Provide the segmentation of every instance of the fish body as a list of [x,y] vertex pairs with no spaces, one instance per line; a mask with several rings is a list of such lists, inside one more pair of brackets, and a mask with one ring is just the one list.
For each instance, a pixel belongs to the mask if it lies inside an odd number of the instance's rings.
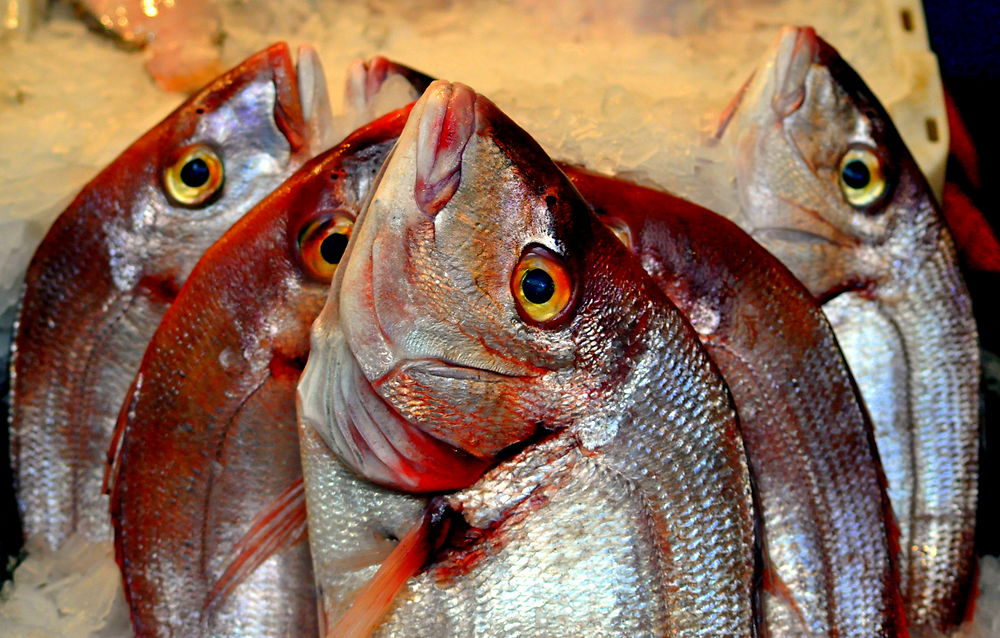
[[[408,493],[467,488],[446,498],[469,528],[443,540],[442,556],[411,582],[379,631],[381,635],[578,635],[590,623],[611,635],[753,635],[754,526],[748,472],[731,398],[692,330],[624,246],[602,225],[539,146],[488,101],[461,84],[434,83],[416,106],[357,226],[345,263],[338,269],[327,304],[313,327],[312,350],[299,387],[300,418],[304,455],[309,512],[337,478],[310,473],[324,464],[374,481],[367,497],[354,500],[355,509],[369,508],[388,487],[401,499]],[[343,574],[317,569],[327,610],[343,608]],[[312,535],[313,547],[344,542],[344,534],[330,536]],[[386,509],[420,515],[421,503],[410,501]],[[585,544],[569,540],[565,530],[586,530]],[[599,563],[599,579],[586,570]]]
[[578,170],[568,174],[576,187],[631,248],[692,325],[733,392],[761,512],[763,544],[767,569],[763,611],[766,633],[778,636],[896,636],[906,632],[896,566],[896,531],[870,423],[832,330],[813,296],[785,267],[731,222],[707,210],[663,193]]
[[305,516],[294,391],[309,348],[308,328],[322,307],[337,260],[371,183],[406,120],[408,109],[402,109],[349,136],[345,141],[310,161],[241,219],[203,255],[150,342],[122,412],[111,506],[116,533],[116,548],[137,633],[144,636],[316,635],[315,587],[305,531]]
[[[862,394],[873,409],[876,437],[887,476],[889,493],[900,528],[901,573],[909,618],[915,629],[953,630],[965,616],[975,568],[973,544],[977,493],[979,354],[970,298],[957,266],[954,245],[925,179],[877,99],[835,50],[808,28],[786,28],[766,64],[757,71],[720,131],[719,141],[731,154],[741,206],[734,219],[767,249],[780,258],[817,298],[842,305],[836,315],[863,306],[880,319],[833,324],[851,367],[858,370]],[[865,362],[869,348],[883,333],[903,350],[878,356],[896,368],[890,375]],[[844,292],[851,296],[840,302],[833,298]]]
[[121,404],[150,337],[200,254],[236,220],[309,158],[321,133],[314,127],[328,120],[325,88],[313,88],[323,77],[314,53],[302,54],[297,72],[286,45],[280,44],[258,53],[205,87],[132,145],[88,184],[54,223],[30,263],[13,345],[11,409],[12,456],[20,508],[29,545],[53,550],[77,530],[92,542],[111,539],[107,497],[102,492],[108,448]]

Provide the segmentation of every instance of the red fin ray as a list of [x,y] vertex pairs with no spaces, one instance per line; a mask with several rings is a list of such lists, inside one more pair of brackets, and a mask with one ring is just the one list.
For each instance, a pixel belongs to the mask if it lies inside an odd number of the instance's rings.
[[418,523],[412,527],[382,564],[369,582],[361,589],[348,610],[335,626],[324,630],[322,638],[362,638],[372,635],[384,618],[401,589],[426,563],[432,550],[431,528],[433,524],[433,514],[429,510]]
[[303,480],[300,478],[279,495],[271,505],[260,512],[254,520],[245,536],[234,546],[229,565],[213,586],[206,601],[206,608],[225,598],[269,557],[293,546],[304,540],[307,534],[306,521],[306,506]]

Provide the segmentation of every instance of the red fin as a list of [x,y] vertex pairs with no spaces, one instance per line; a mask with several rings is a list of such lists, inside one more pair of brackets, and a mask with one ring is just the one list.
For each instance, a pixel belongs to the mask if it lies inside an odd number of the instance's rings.
[[945,102],[948,122],[950,141],[949,153],[958,163],[974,188],[978,190],[981,186],[981,177],[979,167],[978,155],[970,134],[958,111],[957,107],[949,92],[944,90]]
[[736,113],[744,98],[748,88],[757,72],[753,71],[750,75],[739,88],[734,96],[720,114],[717,129],[711,139],[716,142],[721,139],[725,131]]
[[429,541],[432,516],[428,512],[418,524],[414,525],[401,540],[391,554],[387,557],[371,580],[362,588],[346,613],[334,627],[323,633],[324,638],[363,638],[371,635],[377,628],[390,608],[396,596],[408,580],[419,571],[428,560],[432,545]]
[[142,375],[140,372],[134,379],[127,393],[119,413],[108,450],[102,489],[102,493],[109,494],[113,491],[120,465],[125,432],[130,414],[134,408],[142,385]]
[[988,221],[967,195],[955,183],[948,181],[944,187],[942,208],[945,219],[955,241],[960,260],[967,268],[991,272],[1000,272],[1000,245]]
[[225,598],[258,567],[271,556],[297,544],[306,537],[306,507],[303,481],[301,477],[277,497],[273,503],[258,514],[244,537],[234,546],[229,565],[212,588],[206,601],[206,608]]

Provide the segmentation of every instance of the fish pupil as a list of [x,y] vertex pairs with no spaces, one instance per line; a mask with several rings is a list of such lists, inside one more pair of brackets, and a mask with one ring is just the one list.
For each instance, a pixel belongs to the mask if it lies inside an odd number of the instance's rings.
[[871,177],[868,167],[860,160],[852,160],[845,165],[842,172],[842,178],[845,184],[851,188],[856,189],[861,189],[868,185]]
[[180,173],[180,177],[184,184],[192,188],[197,188],[207,183],[210,177],[210,170],[206,162],[200,158],[194,158],[184,164]]
[[543,270],[539,269],[531,269],[525,273],[522,279],[521,286],[524,297],[530,302],[534,304],[544,304],[552,298],[555,292],[555,285],[551,276]]
[[348,241],[348,237],[341,233],[335,233],[325,237],[320,246],[320,252],[323,259],[328,263],[335,265],[339,263],[345,251]]

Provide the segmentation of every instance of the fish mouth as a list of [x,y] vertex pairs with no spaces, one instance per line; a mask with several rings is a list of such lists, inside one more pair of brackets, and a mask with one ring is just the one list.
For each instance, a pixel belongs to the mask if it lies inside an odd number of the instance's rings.
[[324,70],[317,52],[312,46],[302,45],[298,49],[297,61],[295,66],[300,108],[303,117],[307,137],[310,141],[310,147],[318,151],[332,147],[338,140],[333,120]]
[[806,81],[808,74],[814,63],[818,61],[820,52],[820,41],[814,29],[810,27],[797,27],[790,26],[782,28],[775,45],[776,50],[773,75],[774,91],[771,102],[771,108],[779,119],[787,117],[797,111],[804,102],[806,94]]
[[249,67],[259,73],[268,73],[275,90],[274,119],[277,127],[287,140],[293,154],[304,152],[310,155],[327,148],[337,141],[324,73],[317,52],[311,47],[299,46],[297,63],[293,63],[291,53],[287,44],[282,42],[271,46],[247,61]]
[[[521,375],[515,375],[481,367],[466,365],[440,359],[408,360],[392,370],[386,378],[403,371],[409,374],[417,373],[433,377],[467,381],[494,383],[513,378],[525,378]],[[376,382],[376,386],[380,385]]]
[[[330,347],[322,347],[310,357],[298,387],[300,420],[315,429],[338,457],[353,470],[373,482],[389,488],[415,493],[436,492],[464,488],[476,481],[489,466],[491,460],[478,458],[431,435],[406,419],[378,394],[374,385],[366,378],[343,338]],[[429,366],[431,373],[454,369],[459,376],[469,374],[476,377],[476,371],[433,361],[423,362],[408,362],[402,366]]]
[[415,70],[387,59],[381,56],[376,56],[366,61],[359,59],[355,60],[349,65],[346,89],[346,100],[360,110],[364,109],[370,106],[384,85],[390,78],[398,76],[405,80],[415,94],[412,99],[418,98],[435,79]]

